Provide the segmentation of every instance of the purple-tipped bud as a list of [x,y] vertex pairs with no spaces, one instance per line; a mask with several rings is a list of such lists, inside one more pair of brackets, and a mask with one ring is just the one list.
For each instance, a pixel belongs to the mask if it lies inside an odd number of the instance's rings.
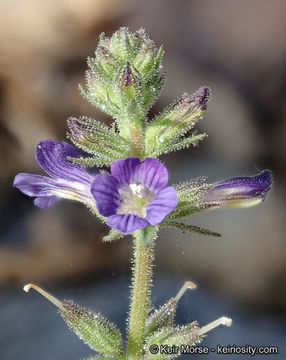
[[251,177],[237,177],[223,180],[212,185],[210,189],[206,194],[204,199],[204,203],[216,206],[223,207],[248,207],[253,206],[258,204],[264,200],[267,193],[271,189],[272,179],[271,173],[269,170],[265,170],[258,175]]
[[78,120],[75,118],[71,117],[67,120],[67,124],[71,134],[76,140],[80,140],[82,137],[82,132],[79,125]]
[[132,85],[133,81],[132,80],[132,74],[129,61],[128,61],[124,67],[122,77],[122,82],[124,86],[128,86]]
[[97,56],[100,56],[106,60],[113,60],[114,58],[110,51],[104,46],[103,45],[99,45],[97,49]]
[[209,87],[204,86],[194,93],[195,94],[189,95],[188,93],[184,93],[180,99],[173,105],[173,112],[175,121],[190,123],[190,122],[195,123],[204,113],[207,109],[207,104],[210,98],[211,93]]
[[207,103],[210,99],[211,93],[210,88],[209,88],[205,86],[202,87],[190,97],[191,99],[190,103],[191,102],[194,103],[195,106],[203,110],[204,111],[206,111],[207,107]]

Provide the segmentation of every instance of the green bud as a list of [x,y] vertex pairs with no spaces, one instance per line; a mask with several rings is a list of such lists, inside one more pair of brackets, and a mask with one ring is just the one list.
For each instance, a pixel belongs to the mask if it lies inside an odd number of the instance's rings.
[[177,354],[167,354],[159,350],[157,354],[151,354],[150,349],[151,345],[156,345],[160,348],[164,346],[172,347],[174,346],[179,348],[185,344],[192,346],[202,341],[204,335],[200,335],[199,331],[200,329],[197,322],[193,322],[189,324],[184,326],[171,327],[167,327],[160,330],[151,335],[148,339],[144,347],[145,353],[144,360],[155,359],[172,359],[181,355],[179,350]]
[[135,33],[131,33],[127,28],[121,28],[109,38],[101,36],[100,42],[95,52],[95,58],[89,58],[88,63],[89,69],[86,75],[86,84],[85,88],[81,87],[81,92],[91,103],[113,117],[116,121],[120,135],[131,143],[131,155],[142,156],[144,152],[145,142],[146,114],[157,98],[164,82],[164,76],[162,73],[162,63],[163,51],[161,47],[158,51],[153,42],[142,28]]
[[112,129],[101,123],[89,118],[83,117],[78,119],[70,117],[67,122],[69,129],[67,136],[77,147],[90,154],[94,155],[95,158],[103,160],[104,159],[107,166],[111,164],[115,159],[128,157],[131,151],[130,145],[127,140],[122,137]]
[[146,131],[146,153],[150,156],[156,156],[167,151],[173,150],[177,150],[183,147],[186,147],[191,144],[195,144],[205,136],[203,133],[200,137],[191,137],[190,141],[180,143],[180,139],[190,130],[191,130],[196,123],[204,114],[206,110],[208,101],[210,97],[210,90],[206,87],[202,87],[194,95],[185,94],[155,118]]
[[89,310],[85,310],[73,302],[65,300],[62,304],[62,307],[59,311],[63,318],[74,332],[87,344],[96,351],[109,356],[118,355],[122,354],[121,346],[122,342],[121,334],[116,328],[114,324],[108,322],[103,316],[98,313],[95,313]]
[[168,300],[168,302],[163,305],[158,309],[157,309],[147,318],[145,328],[145,337],[146,337],[164,327],[172,327],[174,322],[174,319],[176,311],[178,305],[178,301],[174,298],[172,296],[172,298]]

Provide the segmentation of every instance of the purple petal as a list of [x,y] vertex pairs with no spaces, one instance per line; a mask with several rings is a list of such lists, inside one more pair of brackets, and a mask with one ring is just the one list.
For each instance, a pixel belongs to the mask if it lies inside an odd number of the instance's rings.
[[123,233],[128,234],[140,229],[144,228],[150,224],[146,221],[147,220],[141,218],[138,216],[131,214],[118,214],[110,216],[107,220],[106,224],[115,229]]
[[155,198],[147,207],[147,215],[145,219],[152,225],[156,225],[162,221],[177,205],[177,195],[175,190],[174,187],[167,187],[159,192]]
[[[60,179],[55,179],[40,175],[25,173],[20,173],[15,177],[14,181],[13,186],[16,187],[26,195],[35,197],[39,198],[46,197],[54,197],[80,201],[80,202],[89,203],[91,198],[90,189],[90,185],[86,185],[78,182],[74,182]],[[35,199],[35,205],[44,208],[48,207],[52,205],[52,199],[46,200]]]
[[71,181],[76,181],[80,182],[84,184],[91,184],[92,178],[88,173],[83,166],[77,164],[73,164],[71,161],[67,160],[67,156],[78,157],[80,153],[73,146],[68,144],[69,143],[63,142],[62,144],[53,140],[44,140],[39,143],[36,148],[36,159],[40,166],[45,170],[47,174],[56,179],[63,179]]
[[[72,145],[64,141],[61,143],[65,156],[69,156],[73,157],[78,158],[82,155],[81,151]],[[68,159],[67,161],[69,162]]]
[[25,173],[18,174],[15,178],[12,186],[16,187],[25,194],[29,196],[50,196],[54,195],[53,191],[58,185],[57,180],[44,176],[40,175]]
[[128,157],[128,158],[116,160],[111,164],[111,173],[113,177],[114,177],[118,180],[119,186],[125,183],[129,183],[133,181],[133,177],[135,169],[137,168],[140,163],[140,162],[139,158],[133,157]]
[[53,205],[60,200],[58,197],[54,196],[44,196],[42,197],[38,197],[34,200],[34,204],[38,207],[44,209],[51,207]]
[[147,158],[137,166],[134,173],[132,177],[132,182],[138,182],[143,184],[156,194],[160,192],[161,190],[165,188],[168,182],[168,172],[166,167],[162,163],[155,159],[151,158]]
[[258,175],[251,177],[237,177],[223,180],[214,184],[211,188],[206,194],[204,200],[205,203],[215,203],[220,206],[237,207],[246,207],[258,204],[259,202],[263,201],[267,193],[271,187],[272,182],[272,178],[270,170],[265,170]]
[[107,174],[98,174],[95,178],[91,186],[91,192],[93,196],[96,201],[97,208],[100,214],[104,216],[109,216],[115,214],[120,202],[120,198],[118,190],[118,182],[116,178],[111,175]]
[[114,177],[119,181],[119,186],[125,183],[137,182],[143,184],[156,194],[161,190],[165,188],[168,182],[168,172],[166,167],[162,163],[155,159],[151,158],[146,158],[141,164],[139,158],[130,157],[129,158],[117,160],[112,163],[111,168],[111,172]]

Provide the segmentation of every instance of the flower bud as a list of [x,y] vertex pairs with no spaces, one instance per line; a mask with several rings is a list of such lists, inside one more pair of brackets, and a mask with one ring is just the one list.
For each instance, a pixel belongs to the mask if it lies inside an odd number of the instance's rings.
[[112,129],[101,123],[89,118],[84,117],[78,118],[70,117],[67,121],[69,129],[67,136],[75,145],[84,151],[92,155],[96,158],[104,159],[105,163],[109,165],[116,159],[124,157],[128,155],[130,150],[129,143],[118,134],[113,131]]
[[268,169],[255,176],[249,177],[237,177],[223,180],[213,184],[209,190],[206,193],[203,200],[204,203],[212,205],[216,207],[228,207],[232,208],[239,207],[241,208],[253,206],[258,204],[264,200],[267,193],[271,189],[272,179],[271,173]]
[[[174,145],[174,149],[185,147],[193,143],[196,143],[195,138],[192,142],[192,135],[188,144],[181,138],[190,130],[191,130],[198,120],[202,118],[207,108],[207,103],[210,98],[210,88],[204,86],[192,95],[185,93],[174,103],[165,109],[161,114],[157,116],[149,126],[146,132],[146,151],[148,155],[153,155],[154,150],[156,149],[155,155],[158,155],[167,151]],[[182,146],[180,146],[180,141],[182,141]]]
[[[161,64],[163,53],[162,49],[157,49],[152,41],[146,34],[145,30],[141,29],[135,33],[131,33],[127,28],[122,27],[109,38],[102,36],[95,54],[96,58],[88,58],[88,64],[91,69],[87,72],[86,85],[86,89],[81,88],[84,96],[93,104],[117,119],[120,128],[120,117],[124,116],[125,122],[127,117],[120,113],[119,109],[125,108],[130,98],[125,99],[122,93],[122,87],[134,85],[136,89],[132,95],[134,100],[140,101],[144,106],[141,112],[141,117],[145,115],[156,99],[163,84],[161,74]],[[119,75],[119,82],[117,80]]]

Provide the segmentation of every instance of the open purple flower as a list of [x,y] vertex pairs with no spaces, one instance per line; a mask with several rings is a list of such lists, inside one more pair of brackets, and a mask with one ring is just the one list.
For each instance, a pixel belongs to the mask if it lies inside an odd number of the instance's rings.
[[166,187],[168,180],[168,172],[166,167],[154,158],[146,158],[142,163],[138,158],[130,157],[114,161],[111,166],[111,175],[106,173],[97,175],[94,180],[91,187],[91,192],[96,201],[97,208],[100,214],[108,218],[106,222],[107,224],[123,233],[130,233],[136,230],[144,228],[149,225],[156,225],[162,221],[177,205],[177,196],[174,187]]
[[236,177],[223,180],[213,184],[204,197],[203,202],[206,204],[214,204],[214,206],[225,207],[248,207],[256,205],[263,201],[272,184],[272,178],[270,170],[265,170],[255,176],[249,177]]
[[79,157],[80,153],[77,149],[65,142],[60,143],[53,140],[43,140],[36,147],[35,156],[38,163],[42,168],[50,177],[40,175],[25,173],[20,173],[15,177],[13,185],[25,194],[36,198],[33,203],[40,208],[48,208],[61,198],[75,200],[82,202],[91,207],[94,202],[90,192],[90,187],[94,177],[89,174],[83,166],[74,164],[66,158],[68,156]]

